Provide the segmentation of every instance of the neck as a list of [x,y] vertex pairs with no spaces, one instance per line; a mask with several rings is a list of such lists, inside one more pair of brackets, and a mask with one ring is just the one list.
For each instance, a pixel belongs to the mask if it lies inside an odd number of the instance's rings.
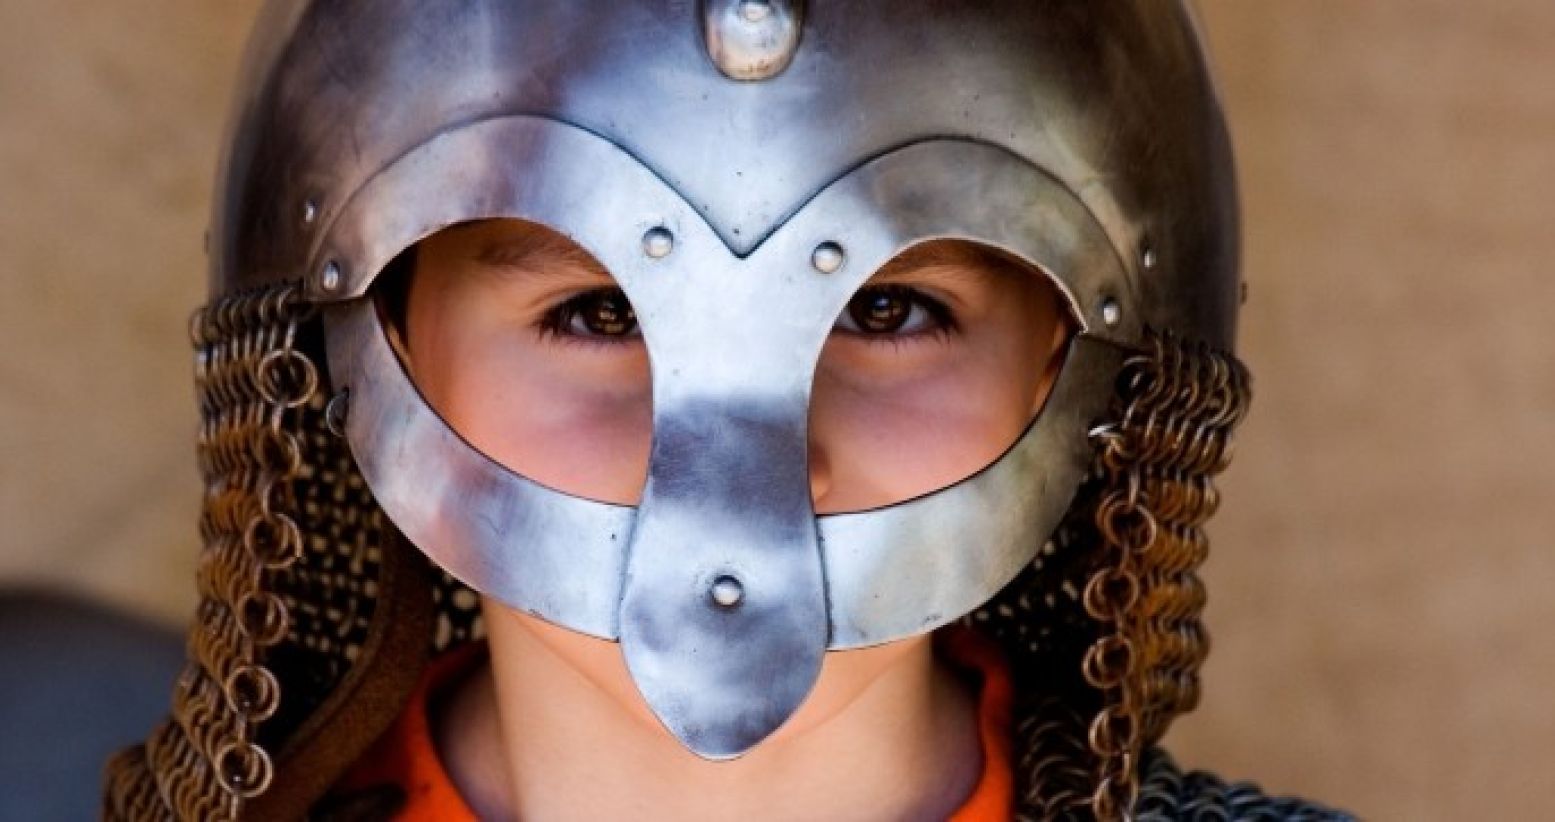
[[[460,688],[438,721],[439,747],[455,784],[482,819],[576,819],[646,817],[690,820],[765,819],[944,819],[972,792],[983,768],[975,698],[957,678],[935,661],[928,636],[871,649],[828,655],[813,693],[788,724],[754,750],[731,762],[709,762],[692,755],[657,724],[633,689],[616,645],[576,635],[504,609],[486,607],[492,664]],[[576,644],[559,654],[556,643],[595,643],[581,666]]]

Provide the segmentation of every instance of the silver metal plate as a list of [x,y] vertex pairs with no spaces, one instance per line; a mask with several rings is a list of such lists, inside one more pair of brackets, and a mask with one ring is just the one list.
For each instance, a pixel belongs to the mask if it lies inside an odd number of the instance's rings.
[[[476,452],[436,416],[411,385],[385,337],[371,299],[356,299],[330,310],[326,319],[332,373],[353,392],[346,436],[383,507],[412,541],[470,586],[515,607],[584,633],[619,639],[635,681],[655,713],[690,749],[713,759],[738,755],[772,733],[809,693],[825,651],[879,643],[927,631],[959,616],[994,594],[1030,560],[1066,507],[1086,465],[1086,431],[1109,395],[1118,355],[1101,337],[1134,335],[1136,294],[1106,236],[1079,200],[1044,173],[1002,149],[960,140],[925,141],[880,156],[826,187],[747,256],[737,255],[675,191],[615,145],[580,130],[536,116],[479,122],[440,136],[383,171],[346,206],[321,245],[320,258],[340,266],[359,294],[374,273],[407,246],[453,223],[499,217],[540,222],[572,238],[614,274],[636,310],[652,363],[655,435],[646,487],[638,510],[580,499],[529,481]],[[1002,249],[1051,276],[1085,322],[1044,412],[1005,457],[970,479],[934,494],[876,511],[816,518],[811,509],[806,458],[809,394],[817,359],[838,312],[875,270],[916,242],[958,237]],[[829,274],[814,266],[815,250],[827,242],[847,250],[843,263]],[[665,254],[646,254],[642,237],[657,228],[674,237]],[[719,602],[712,589],[728,577],[738,582],[742,598],[733,606]],[[1108,301],[1123,307],[1118,327],[1093,321]]]

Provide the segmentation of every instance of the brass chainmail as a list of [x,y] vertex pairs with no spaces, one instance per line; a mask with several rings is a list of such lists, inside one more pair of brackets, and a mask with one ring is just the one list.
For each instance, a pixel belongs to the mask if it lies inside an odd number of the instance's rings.
[[[391,534],[345,446],[327,427],[319,325],[293,285],[221,300],[196,315],[193,327],[202,422],[198,451],[206,486],[198,613],[188,642],[189,662],[175,689],[172,716],[142,745],[121,753],[109,764],[105,814],[108,819],[233,819],[272,781],[271,755],[362,659],[385,552],[411,550]],[[1205,594],[1194,573],[1207,551],[1201,527],[1219,501],[1210,481],[1228,462],[1227,439],[1247,408],[1248,374],[1231,356],[1154,335],[1120,375],[1113,421],[1094,430],[1098,459],[1064,522],[1025,573],[965,622],[1001,642],[1016,677],[1017,817],[1022,820],[1075,819],[1172,818],[1343,819],[1293,800],[1269,800],[1247,785],[1227,786],[1204,774],[1181,774],[1163,753],[1148,749],[1175,715],[1194,707],[1206,641],[1198,620]],[[481,636],[477,596],[444,575],[401,596],[430,596],[437,612],[427,643],[442,651]]]
[[246,800],[268,789],[274,771],[270,756],[258,742],[258,725],[275,714],[281,701],[281,684],[264,662],[265,651],[287,637],[288,609],[269,583],[275,574],[297,562],[305,551],[291,484],[303,467],[304,453],[295,422],[299,409],[318,393],[319,375],[313,361],[295,347],[300,326],[313,312],[296,288],[287,287],[234,297],[212,305],[193,316],[190,333],[197,352],[195,375],[202,420],[197,443],[198,461],[206,486],[200,529],[204,545],[197,578],[200,599],[194,628],[188,635],[186,666],[176,684],[171,718],[155,729],[145,744],[122,753],[110,763],[105,815],[110,818],[227,820],[236,818]]
[[1026,572],[967,621],[998,638],[1012,662],[1021,699],[1016,724],[1021,819],[1124,819],[1140,794],[1139,763],[1147,747],[1160,739],[1174,717],[1195,707],[1199,696],[1198,670],[1209,648],[1200,619],[1206,593],[1195,572],[1207,555],[1208,543],[1202,528],[1220,500],[1211,479],[1229,464],[1229,437],[1247,411],[1251,381],[1244,367],[1230,355],[1151,333],[1143,350],[1128,359],[1118,380],[1112,419],[1091,432],[1098,453],[1091,477],[1081,487],[1065,521]]
[[1195,572],[1208,555],[1208,541],[1202,528],[1220,501],[1211,479],[1230,463],[1229,436],[1244,416],[1250,397],[1249,376],[1236,360],[1181,344],[1167,336],[1151,338],[1152,352],[1129,358],[1120,377],[1120,395],[1128,398],[1118,422],[1093,433],[1101,445],[1099,458],[1109,489],[1095,511],[1105,561],[1087,583],[1081,600],[1087,613],[1106,627],[1082,660],[1085,680],[1104,694],[1104,704],[1089,726],[1088,741],[1099,762],[1093,803],[1098,818],[1122,818],[1138,797],[1138,762],[1142,747],[1160,739],[1172,718],[1197,706],[1199,694],[1198,670],[1208,651],[1208,640],[1199,618],[1207,596]]

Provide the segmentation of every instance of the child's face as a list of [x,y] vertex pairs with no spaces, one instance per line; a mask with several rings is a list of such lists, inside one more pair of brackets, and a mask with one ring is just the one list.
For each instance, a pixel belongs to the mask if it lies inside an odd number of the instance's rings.
[[[421,243],[406,305],[405,346],[410,370],[430,405],[475,448],[511,469],[561,491],[624,505],[638,502],[647,471],[652,427],[650,360],[629,305],[593,259],[557,235],[516,221],[490,221],[447,230]],[[946,486],[988,465],[1016,440],[1047,397],[1071,329],[1067,314],[1048,278],[964,244],[940,243],[910,251],[875,275],[838,319],[816,371],[810,418],[811,489],[819,514],[855,510],[897,502]],[[494,654],[500,645],[537,640],[642,722],[657,725],[628,674],[619,647],[486,602]],[[808,732],[852,702],[913,648],[926,649],[926,634],[862,650],[828,653],[813,692],[795,716],[772,739]]]
[[[621,504],[636,504],[647,472],[652,426],[650,360],[629,304],[609,276],[581,250],[544,229],[513,221],[489,221],[449,229],[420,244],[405,315],[409,367],[430,405],[477,450],[520,474],[570,494]],[[1070,322],[1047,278],[964,244],[943,242],[909,251],[874,276],[839,318],[816,369],[810,418],[811,489],[817,513],[852,511],[894,503],[949,485],[992,463],[1019,436],[1041,405],[1056,374]]]

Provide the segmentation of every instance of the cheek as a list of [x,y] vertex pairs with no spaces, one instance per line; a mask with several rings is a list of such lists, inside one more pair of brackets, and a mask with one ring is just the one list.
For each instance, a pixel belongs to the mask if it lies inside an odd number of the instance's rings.
[[867,348],[868,342],[832,340],[823,356],[817,377],[811,415],[812,450],[829,472],[825,495],[815,500],[820,513],[857,510],[895,503],[948,486],[986,467],[1012,446],[1041,407],[1061,361],[1063,325],[1050,294],[1034,285],[982,303],[985,307],[969,316],[960,332],[941,342],[921,342],[899,348]]
[[847,368],[825,369],[818,377],[812,416],[812,447],[822,450],[831,475],[827,498],[816,501],[822,512],[855,510],[898,502],[947,486],[985,467],[1011,446],[1031,420],[1033,380],[1029,363],[974,347],[968,348],[910,379],[862,382],[852,378]]
[[434,338],[416,337],[412,359],[417,373],[431,376],[419,381],[431,405],[469,443],[496,462],[541,484],[575,495],[621,504],[636,504],[644,481],[651,435],[651,400],[646,358],[639,346],[623,346],[609,351],[559,342],[509,324],[467,321],[451,331],[447,325]]

